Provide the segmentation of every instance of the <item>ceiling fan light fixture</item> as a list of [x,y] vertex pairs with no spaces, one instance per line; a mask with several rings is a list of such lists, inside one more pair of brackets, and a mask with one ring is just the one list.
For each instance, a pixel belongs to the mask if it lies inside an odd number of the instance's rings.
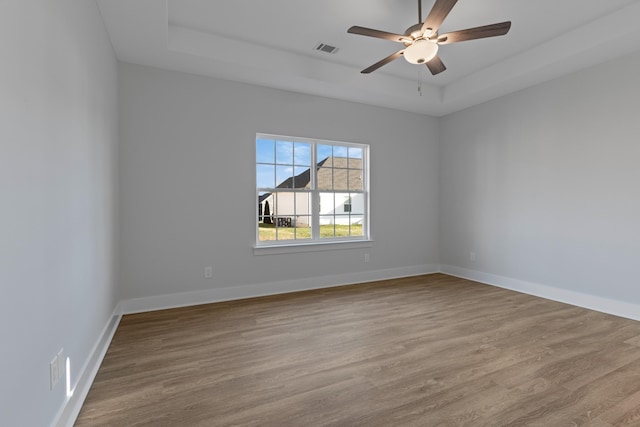
[[423,64],[428,62],[435,57],[438,52],[438,46],[436,42],[425,39],[419,39],[405,49],[403,55],[407,62],[414,64]]

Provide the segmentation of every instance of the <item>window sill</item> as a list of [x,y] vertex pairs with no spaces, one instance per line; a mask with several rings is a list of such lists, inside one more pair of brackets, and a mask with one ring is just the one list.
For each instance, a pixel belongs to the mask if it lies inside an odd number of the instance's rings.
[[373,240],[359,240],[357,241],[340,241],[304,243],[290,244],[254,246],[253,251],[254,255],[264,255],[285,254],[311,252],[366,248],[373,246]]

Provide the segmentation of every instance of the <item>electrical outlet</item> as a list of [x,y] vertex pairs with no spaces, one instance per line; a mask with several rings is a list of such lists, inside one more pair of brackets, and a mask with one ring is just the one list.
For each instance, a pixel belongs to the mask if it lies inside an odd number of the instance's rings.
[[211,266],[207,266],[206,268],[205,266],[205,278],[212,278],[213,276],[213,268]]
[[364,256],[364,262],[367,263],[370,261],[370,255],[369,253],[365,253]]
[[474,262],[476,259],[476,253],[472,251],[471,253],[470,251],[470,261]]
[[52,390],[60,379],[64,376],[65,372],[66,365],[64,359],[64,353],[62,348],[50,362],[50,389]]
[[52,391],[54,387],[58,381],[60,377],[59,374],[58,359],[57,355],[51,360],[50,365],[50,388]]

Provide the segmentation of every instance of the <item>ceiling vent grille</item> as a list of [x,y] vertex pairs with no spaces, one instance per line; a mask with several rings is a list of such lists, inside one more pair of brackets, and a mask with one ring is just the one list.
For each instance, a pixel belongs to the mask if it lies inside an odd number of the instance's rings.
[[323,43],[319,43],[315,48],[315,50],[331,54],[335,54],[339,49],[337,47],[328,45]]

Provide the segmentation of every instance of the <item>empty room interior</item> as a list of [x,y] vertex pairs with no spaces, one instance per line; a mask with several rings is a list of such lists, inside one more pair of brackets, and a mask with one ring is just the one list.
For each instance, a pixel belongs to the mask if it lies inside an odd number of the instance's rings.
[[6,0],[1,7],[0,225],[1,346],[0,425],[10,427],[71,426],[434,426],[439,425],[640,426],[640,30],[639,0],[465,0],[239,1],[174,0]]

